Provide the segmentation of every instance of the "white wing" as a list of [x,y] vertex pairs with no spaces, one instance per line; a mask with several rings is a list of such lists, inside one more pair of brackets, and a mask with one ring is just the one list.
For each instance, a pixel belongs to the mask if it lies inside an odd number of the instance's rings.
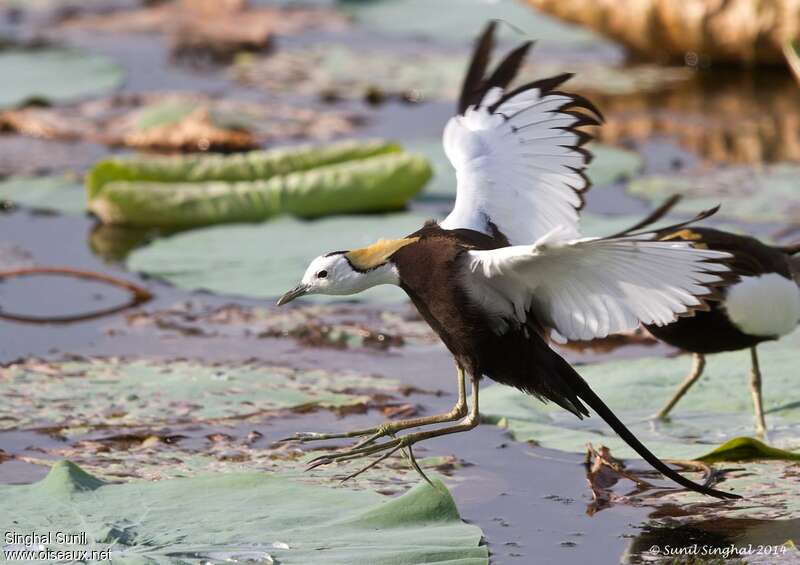
[[466,261],[465,283],[471,298],[489,312],[497,331],[502,332],[510,325],[525,324],[529,313],[569,340],[587,340],[635,328],[640,323],[662,325],[670,323],[678,316],[704,306],[701,298],[709,295],[730,269],[722,260],[730,258],[728,253],[695,248],[688,242],[656,240],[654,234],[646,233],[616,238],[564,241],[556,234],[549,234],[533,245],[508,247],[484,251],[469,251]]
[[506,88],[517,72],[528,46],[524,45],[510,54],[487,79],[483,77],[491,45],[491,37],[485,34],[478,45],[463,88],[459,114],[450,119],[445,128],[443,139],[445,152],[457,175],[457,193],[455,207],[441,224],[444,229],[468,228],[495,236],[492,224],[513,244],[532,243],[559,226],[563,237],[578,237],[578,211],[583,205],[582,193],[590,187],[583,172],[592,156],[581,146],[591,137],[577,128],[584,125],[599,125],[600,114],[591,103],[579,96],[557,91],[556,87],[572,76],[567,74],[534,82],[508,92]]

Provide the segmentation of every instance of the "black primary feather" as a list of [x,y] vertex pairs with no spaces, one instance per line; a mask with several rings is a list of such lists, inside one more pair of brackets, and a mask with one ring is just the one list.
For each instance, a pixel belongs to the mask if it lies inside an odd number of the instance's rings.
[[486,71],[494,45],[494,33],[498,22],[492,21],[487,25],[477,43],[467,72],[463,83],[458,105],[458,113],[463,114],[469,106],[477,104],[482,97],[481,88]]

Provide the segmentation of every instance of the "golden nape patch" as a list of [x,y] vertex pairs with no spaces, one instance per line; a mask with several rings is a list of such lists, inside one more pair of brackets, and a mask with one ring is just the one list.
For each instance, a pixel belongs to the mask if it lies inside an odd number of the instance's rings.
[[391,255],[403,247],[418,241],[418,237],[408,238],[388,240],[382,239],[366,247],[352,250],[346,253],[346,257],[355,268],[361,270],[366,270],[374,268],[386,262]]
[[[662,241],[667,241],[675,239],[680,239],[688,241],[696,242],[702,239],[701,235],[689,229],[684,229],[670,234],[661,238]],[[694,247],[701,249],[708,249],[708,246],[704,243],[695,243]]]

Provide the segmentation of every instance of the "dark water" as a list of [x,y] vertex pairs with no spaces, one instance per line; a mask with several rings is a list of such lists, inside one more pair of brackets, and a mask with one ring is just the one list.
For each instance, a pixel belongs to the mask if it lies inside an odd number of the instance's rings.
[[[485,424],[472,432],[429,441],[420,451],[422,455],[454,453],[471,465],[462,468],[452,492],[465,519],[482,527],[495,563],[618,563],[627,552],[634,563],[653,545],[705,543],[721,547],[743,538],[749,532],[760,531],[765,543],[783,543],[794,524],[736,520],[674,528],[642,526],[659,509],[617,505],[591,515],[591,497],[586,480],[582,456],[547,450],[511,441],[502,430]],[[244,339],[177,337],[165,341],[158,333],[109,331],[125,325],[124,313],[74,324],[26,324],[0,320],[0,364],[31,357],[57,359],[67,354],[109,356],[114,355],[232,361],[256,357],[274,364],[304,368],[353,369],[377,373],[420,388],[446,391],[441,396],[413,395],[408,399],[430,414],[448,410],[453,403],[453,365],[449,356],[441,346],[407,347],[383,353],[365,350],[343,351],[302,347],[290,339]],[[97,227],[93,218],[42,214],[22,209],[0,213],[0,242],[17,245],[27,251],[34,263],[94,270],[134,281],[156,294],[148,309],[165,308],[188,298],[213,306],[231,302],[231,298],[184,292],[125,271],[119,262],[127,251],[153,237],[154,233]],[[168,65],[165,40],[150,36],[91,36],[71,33],[66,37],[70,42],[112,56],[127,69],[126,91],[186,90],[246,98],[264,94],[232,84],[217,70],[195,71]],[[790,86],[781,81],[771,83],[767,104],[758,95],[765,80],[736,77],[718,81],[703,81],[681,91],[604,98],[599,105],[621,113],[627,105],[672,108],[677,117],[691,109],[723,121],[714,106],[731,102],[763,108],[781,106]],[[4,310],[32,315],[62,315],[109,307],[125,299],[125,294],[104,286],[64,278],[0,281],[0,304]],[[67,168],[81,171],[110,150],[96,144],[49,142],[0,135],[0,169],[5,173]],[[368,107],[356,102],[341,103],[367,115],[367,124],[356,135],[407,138],[437,138],[451,111],[451,103],[399,104]],[[24,462],[25,456],[41,456],[40,448],[52,447],[64,441],[39,431],[0,431],[0,483],[30,483],[43,477],[47,468]],[[703,143],[665,129],[634,141],[646,158],[646,171],[663,172],[701,160]],[[625,194],[619,186],[588,197],[588,210],[599,213],[644,213],[649,205]],[[302,428],[334,430],[378,421],[375,413],[341,420],[325,413],[303,417]],[[266,443],[295,432],[299,423],[295,417],[258,426]],[[766,160],[786,159],[774,146],[775,140],[766,134],[758,138]],[[342,41],[371,43],[382,38],[362,30]],[[109,243],[103,255],[92,251],[92,238]],[[643,353],[633,345],[612,354],[632,357]],[[174,431],[190,438],[209,433],[208,429]],[[269,306],[271,302],[237,299],[244,306]],[[433,212],[446,203],[424,203],[422,208]],[[591,360],[594,355],[572,353],[571,360]],[[761,226],[757,230],[768,231],[775,226]],[[730,133],[720,126],[722,138]],[[302,36],[288,40],[302,43]]]

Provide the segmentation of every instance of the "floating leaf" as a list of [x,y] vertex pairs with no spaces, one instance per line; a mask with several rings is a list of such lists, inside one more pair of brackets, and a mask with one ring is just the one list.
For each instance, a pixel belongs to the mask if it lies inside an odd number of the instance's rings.
[[[656,422],[651,418],[670,397],[689,369],[690,362],[686,356],[669,359],[646,359],[618,361],[577,367],[578,371],[612,410],[655,454],[663,458],[690,459],[700,456],[711,447],[735,437],[753,433],[753,411],[751,397],[747,384],[749,378],[748,351],[709,355],[705,373],[673,410],[669,422]],[[507,428],[518,441],[533,441],[545,447],[582,453],[587,443],[609,446],[617,456],[630,457],[638,456],[596,416],[581,420],[552,404],[546,405],[509,387],[494,385],[481,394],[481,412],[487,420]],[[800,404],[791,401],[796,384],[796,355],[800,332],[796,332],[780,341],[759,346],[762,373],[764,377],[763,394],[771,442],[779,447],[794,451],[800,448]]]
[[746,461],[776,459],[791,461],[800,461],[800,453],[795,453],[772,447],[754,438],[748,437],[739,437],[732,439],[710,452],[694,459],[702,462],[711,463],[726,461]]
[[431,328],[408,306],[407,310],[383,310],[350,305],[315,304],[284,308],[249,307],[237,304],[217,306],[187,301],[175,305],[171,308],[137,312],[127,316],[127,326],[114,333],[124,331],[148,333],[155,331],[164,336],[206,337],[227,337],[237,339],[249,336],[294,338],[304,345],[313,347],[386,349],[412,344],[416,345],[436,343],[438,339]]
[[17,205],[40,209],[53,210],[72,215],[84,214],[86,210],[85,190],[82,185],[77,179],[67,176],[27,177],[20,176],[10,178],[0,181],[0,200],[7,200]]
[[692,213],[700,209],[723,204],[718,214],[722,218],[730,218],[755,223],[783,223],[800,224],[800,192],[798,182],[800,166],[784,163],[757,168],[731,167],[707,173],[671,175],[652,175],[639,178],[628,184],[628,189],[632,194],[658,202],[673,194],[680,194],[685,196],[676,207],[677,211]]
[[0,520],[2,531],[27,532],[57,531],[87,535],[87,542],[98,550],[111,546],[114,560],[153,561],[171,563],[195,562],[252,561],[287,564],[324,563],[348,565],[395,565],[444,562],[454,565],[487,565],[488,549],[480,544],[482,533],[478,527],[464,524],[446,487],[438,479],[433,487],[424,483],[402,496],[387,501],[377,494],[303,485],[269,474],[231,474],[159,481],[134,481],[123,484],[105,484],[66,460],[55,464],[46,478],[36,484],[20,486],[0,486],[0,495],[12,513],[4,513]]
[[[456,100],[468,63],[468,50],[446,51],[431,45],[380,46],[367,50],[332,42],[300,47],[289,46],[267,57],[246,57],[238,59],[231,72],[235,78],[249,86],[284,94],[318,96],[325,100],[360,98],[371,104],[397,99],[411,103],[429,100]],[[604,60],[596,61],[532,60],[522,66],[512,87],[535,78],[542,78],[562,73],[566,67],[577,75],[564,87],[571,91],[586,92],[591,99],[600,94],[617,95],[652,91],[669,86],[685,83],[693,74],[686,68],[666,69],[652,65],[621,65]]]
[[0,108],[18,106],[30,101],[44,101],[50,103],[69,101],[79,98],[98,95],[112,90],[121,83],[123,76],[122,70],[106,56],[86,53],[75,49],[48,49],[8,50],[0,52],[0,76],[6,77],[0,88]]
[[[420,229],[427,217],[409,213],[389,215],[345,216],[310,221],[282,218],[256,225],[217,226],[194,230],[157,240],[146,247],[134,250],[128,257],[127,268],[162,278],[180,288],[192,290],[203,289],[219,293],[262,298],[275,298],[298,283],[311,259],[326,252],[361,247],[386,237],[401,237]],[[398,287],[383,285],[353,296],[338,297],[338,300],[351,300],[373,302],[400,302],[407,299]],[[312,300],[335,300],[335,297],[311,297]]]
[[579,27],[561,23],[549,17],[527,8],[519,2],[512,0],[494,0],[490,2],[479,0],[452,0],[445,4],[433,4],[426,0],[382,0],[378,2],[355,1],[346,2],[346,6],[360,24],[372,30],[378,30],[385,33],[424,36],[441,40],[471,40],[490,19],[498,19],[513,23],[515,28],[521,29],[524,36],[536,38],[552,46],[565,46],[596,47],[610,44],[597,35]]
[[68,361],[57,363],[29,362],[6,367],[0,374],[4,394],[0,400],[0,430],[48,426],[67,431],[102,426],[167,425],[171,423],[241,419],[301,407],[319,407],[337,410],[359,406],[365,409],[373,391],[380,391],[385,396],[399,389],[395,381],[356,374],[335,374],[324,371],[296,371],[285,368],[254,364],[207,365],[182,361],[158,363],[147,361],[122,361],[110,359],[96,359],[87,361]]
[[[430,177],[430,168],[424,157],[398,152],[395,145],[374,142],[358,143],[347,142],[317,149],[303,148],[225,157],[182,159],[159,159],[149,163],[112,160],[99,163],[88,177],[89,208],[106,223],[146,226],[197,226],[217,223],[261,221],[280,214],[309,218],[346,213],[390,211],[400,209],[420,190]],[[291,170],[288,174],[270,174],[270,170]],[[367,158],[348,159],[360,153],[367,154]]]

